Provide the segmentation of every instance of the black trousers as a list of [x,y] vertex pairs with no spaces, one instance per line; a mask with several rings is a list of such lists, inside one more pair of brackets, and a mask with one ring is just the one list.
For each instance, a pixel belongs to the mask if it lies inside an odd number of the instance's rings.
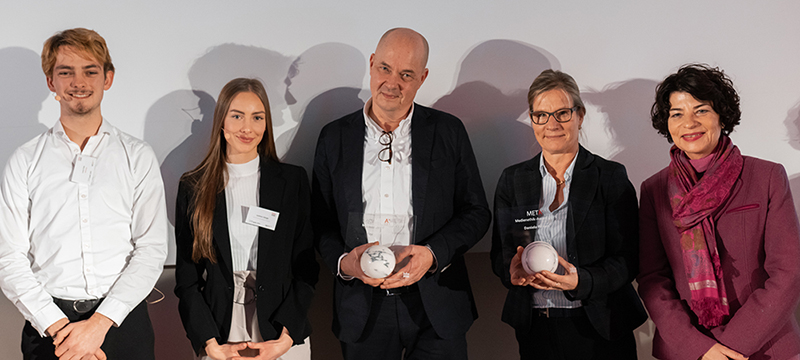
[[586,316],[544,318],[534,314],[530,331],[524,331],[516,330],[516,336],[519,346],[520,358],[524,360],[528,359],[545,360],[637,360],[636,342],[632,332],[620,339],[613,341],[607,340],[599,335]]
[[[154,349],[154,333],[147,309],[147,302],[143,301],[134,308],[119,327],[112,326],[107,333],[101,348],[110,360],[155,360]],[[41,337],[28,321],[26,322],[22,335],[21,349],[25,360],[58,360],[54,353],[55,349],[52,337]],[[88,319],[94,312],[97,306],[88,312],[81,314],[70,307],[64,306],[59,306],[71,323]]]
[[465,334],[455,339],[443,339],[438,336],[432,326],[425,312],[419,292],[415,291],[390,296],[386,296],[385,292],[376,291],[373,295],[371,312],[363,334],[359,340],[354,343],[341,342],[344,360],[399,360],[403,358],[407,360],[467,360],[467,346]]

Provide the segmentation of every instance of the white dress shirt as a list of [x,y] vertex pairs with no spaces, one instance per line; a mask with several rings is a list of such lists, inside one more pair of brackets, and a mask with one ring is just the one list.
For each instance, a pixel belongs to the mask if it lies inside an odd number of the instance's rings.
[[[391,164],[378,160],[379,152],[384,149],[386,145],[381,145],[379,140],[384,131],[369,115],[373,99],[369,99],[364,106],[363,115],[365,122],[364,154],[362,176],[362,200],[364,213],[360,216],[377,218],[383,215],[396,215],[407,218],[408,222],[402,232],[397,236],[381,236],[385,238],[391,238],[390,243],[382,239],[381,244],[388,246],[402,246],[412,244],[413,224],[412,182],[411,149],[411,120],[413,116],[414,108],[413,104],[407,116],[392,133],[392,153]],[[336,273],[344,280],[352,280],[353,277],[341,273],[341,260],[349,253],[343,253],[339,259],[339,268]]]
[[[564,175],[565,182],[563,190],[563,201],[554,211],[550,211],[550,206],[553,202],[557,193],[557,184],[555,178],[547,171],[544,159],[540,158],[540,172],[542,176],[542,193],[540,207],[540,215],[537,219],[537,230],[535,236],[535,241],[544,241],[553,246],[561,257],[567,259],[566,226],[569,206],[568,202],[573,171],[577,157],[576,154]],[[572,301],[567,299],[562,290],[539,290],[534,292],[534,308],[577,308],[581,306],[581,301]],[[565,270],[560,264],[555,272],[559,275],[565,275]]]
[[259,176],[260,156],[246,163],[240,164],[227,163],[228,178],[225,190],[228,224],[232,258],[232,271],[257,270],[258,226],[245,223],[247,209],[251,206],[258,206]]
[[391,163],[379,160],[379,152],[388,146],[381,145],[379,140],[384,131],[367,113],[372,104],[371,98],[366,104],[364,110],[365,127],[364,154],[362,176],[362,198],[365,218],[372,216],[377,220],[383,215],[394,215],[406,220],[406,224],[400,229],[390,227],[385,229],[380,237],[382,245],[391,246],[403,246],[412,244],[413,224],[412,220],[413,214],[412,194],[411,121],[413,114],[413,105],[408,115],[392,133],[391,147],[392,151]]
[[[7,297],[44,337],[46,328],[65,316],[51,297],[72,300],[106,298],[96,311],[111,319],[117,325],[121,324],[130,311],[148,295],[159,277],[167,254],[167,220],[163,186],[157,159],[149,145],[113,127],[104,119],[96,135],[89,138],[83,150],[68,138],[60,121],[52,128],[17,149],[8,160],[0,187],[0,286]],[[86,184],[71,181],[71,174],[78,155],[96,158],[93,175]]]

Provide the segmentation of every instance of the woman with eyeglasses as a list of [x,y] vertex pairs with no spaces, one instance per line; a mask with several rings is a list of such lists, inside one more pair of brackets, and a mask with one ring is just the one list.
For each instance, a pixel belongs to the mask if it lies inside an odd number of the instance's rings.
[[240,357],[263,359],[310,359],[310,346],[306,340],[311,330],[307,316],[318,275],[309,220],[310,194],[307,174],[301,167],[279,163],[273,139],[269,104],[265,90],[260,80],[239,78],[231,81],[222,88],[214,111],[211,142],[204,160],[193,170],[183,175],[180,182],[176,207],[175,229],[177,248],[175,293],[179,298],[180,316],[193,348],[201,359],[221,360]]
[[[622,165],[594,155],[581,146],[578,139],[585,113],[578,86],[571,76],[558,70],[545,70],[533,82],[529,89],[528,100],[532,127],[542,152],[530,160],[507,168],[502,173],[496,191],[491,258],[494,272],[509,290],[501,319],[515,328],[521,359],[637,359],[633,330],[645,321],[646,314],[631,284],[638,267],[638,227],[636,193]],[[522,257],[525,246],[534,241],[549,243],[557,252],[558,268],[553,272],[545,270],[530,274],[525,271]]]
[[640,218],[640,256],[639,292],[656,326],[652,355],[660,359],[728,359],[773,360],[800,359],[800,334],[794,313],[800,297],[800,231],[787,176],[782,165],[741,154],[728,135],[741,120],[740,101],[731,81],[721,70],[701,64],[690,64],[682,67],[658,85],[651,115],[653,127],[672,144],[670,165],[642,183]]

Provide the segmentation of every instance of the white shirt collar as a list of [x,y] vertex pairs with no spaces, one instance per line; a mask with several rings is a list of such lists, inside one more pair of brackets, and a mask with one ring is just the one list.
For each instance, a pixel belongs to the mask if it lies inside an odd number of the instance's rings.
[[[109,123],[104,117],[98,130],[97,134],[101,134],[105,133],[110,135],[113,134],[113,126],[109,124]],[[53,133],[61,135],[66,135],[65,130],[62,123],[60,118],[53,127]]]
[[254,174],[258,172],[260,163],[260,156],[257,155],[255,158],[245,163],[237,164],[227,162],[228,173],[230,177],[242,177]]
[[[578,156],[577,152],[569,166],[565,172],[564,176],[565,183],[569,183],[571,180],[574,168]],[[549,174],[546,167],[544,158],[542,153],[540,156],[540,163],[539,167],[540,173],[543,178]]]
[[[365,104],[363,111],[366,127],[367,125],[367,133],[366,135],[367,139],[374,139],[376,142],[380,136],[384,131],[377,123],[377,122],[368,115],[372,105],[372,97]],[[397,129],[392,132],[395,136],[407,136],[410,132],[410,126],[414,111],[414,105],[412,102],[412,106],[406,118],[401,121]]]

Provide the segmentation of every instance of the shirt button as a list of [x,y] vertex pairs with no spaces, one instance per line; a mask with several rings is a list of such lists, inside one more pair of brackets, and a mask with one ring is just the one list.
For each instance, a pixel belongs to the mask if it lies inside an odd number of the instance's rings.
[[83,223],[87,223],[88,221],[88,219],[83,219],[82,221]]
[[384,194],[384,197],[388,198],[389,196],[389,194]]
[[385,166],[385,169],[388,170],[391,168],[389,166]]
[[86,198],[87,197],[86,194],[81,194],[81,198]]

